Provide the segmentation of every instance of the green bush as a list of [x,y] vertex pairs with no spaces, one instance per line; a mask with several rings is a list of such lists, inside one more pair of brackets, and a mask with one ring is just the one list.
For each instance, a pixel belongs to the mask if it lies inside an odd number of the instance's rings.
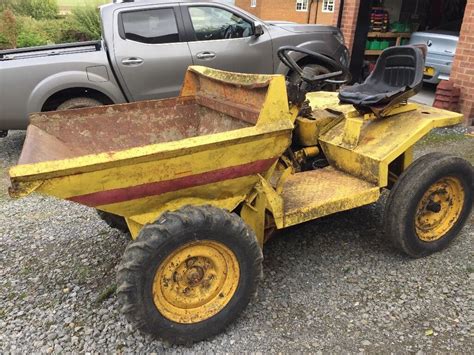
[[[84,6],[73,9],[71,14],[65,17],[47,18],[47,16],[38,12],[24,11],[28,6],[23,6],[23,10],[17,12],[18,4],[38,4],[39,0],[0,0],[0,7],[5,6],[6,10],[0,12],[0,48],[7,48],[26,47],[50,44],[92,40],[100,39],[101,35],[101,28],[99,10],[94,6]],[[15,7],[6,7],[7,2],[9,4],[15,4]],[[39,20],[36,16],[42,17]],[[27,13],[29,15],[21,15]],[[10,10],[13,9],[15,13]]]
[[0,12],[1,12],[7,8],[11,8],[14,1],[15,0],[0,0]]
[[36,29],[38,32],[43,34],[46,38],[49,44],[55,44],[64,42],[64,33],[69,29],[67,21],[64,19],[57,19],[53,20],[47,20],[37,21]]
[[0,50],[10,48],[10,44],[9,44],[7,39],[0,31]]
[[78,32],[83,34],[86,38],[86,40],[96,40],[101,38],[101,28],[100,15],[98,10],[96,6],[83,6],[72,9],[72,14],[70,18],[70,28]]
[[59,9],[56,0],[15,0],[11,3],[15,13],[22,16],[30,16],[35,19],[41,20],[42,19],[55,19],[58,15]]
[[10,48],[16,48],[17,44],[17,38],[19,30],[18,29],[19,25],[18,24],[17,18],[14,14],[10,9],[5,9],[0,15],[0,32],[2,37],[5,44],[4,46]]
[[17,43],[18,47],[28,47],[39,46],[48,44],[48,39],[41,34],[42,33],[28,32],[21,32],[18,37],[17,39]]

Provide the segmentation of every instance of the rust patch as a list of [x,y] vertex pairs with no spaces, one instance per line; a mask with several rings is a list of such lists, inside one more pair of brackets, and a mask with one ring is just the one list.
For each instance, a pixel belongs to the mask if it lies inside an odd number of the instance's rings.
[[179,97],[171,99],[146,101],[129,104],[114,105],[102,107],[36,114],[32,115],[32,123],[28,130],[26,143],[19,164],[27,164],[39,162],[72,158],[83,155],[118,151],[136,147],[179,140],[203,135],[219,133],[248,127],[256,121],[257,112],[253,109],[211,98]]
[[[302,221],[311,219],[347,209],[346,207],[351,206],[358,197],[376,188],[376,186],[370,183],[338,170],[328,166],[328,168],[321,169],[299,173],[290,176],[285,183],[283,188],[284,210],[285,216],[299,215]],[[365,202],[361,199],[361,205]],[[354,197],[354,201],[350,200]]]

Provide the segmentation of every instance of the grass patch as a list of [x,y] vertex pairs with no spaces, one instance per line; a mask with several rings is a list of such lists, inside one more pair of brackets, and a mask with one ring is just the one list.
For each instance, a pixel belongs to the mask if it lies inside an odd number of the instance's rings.
[[30,266],[28,266],[24,268],[20,271],[20,275],[24,276],[28,276],[28,275],[32,274],[33,270]]
[[114,284],[109,286],[100,293],[96,300],[97,303],[102,303],[109,298],[116,292],[117,286]]
[[86,283],[88,278],[91,275],[92,269],[86,266],[81,266],[78,268],[77,279],[79,284],[84,284]]
[[449,133],[441,134],[434,132],[432,132],[426,136],[421,140],[417,144],[424,145],[436,145],[449,142],[456,142],[465,140],[470,138],[465,135],[466,134],[456,133]]

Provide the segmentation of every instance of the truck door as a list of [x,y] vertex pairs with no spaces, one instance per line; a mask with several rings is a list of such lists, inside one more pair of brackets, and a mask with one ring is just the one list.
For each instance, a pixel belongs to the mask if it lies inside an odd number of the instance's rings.
[[114,51],[116,67],[124,89],[133,100],[144,100],[171,97],[179,94],[187,67],[193,63],[187,42],[183,41],[183,23],[179,11],[179,6],[166,6],[141,9],[125,10],[118,13],[116,22],[118,27],[114,33]]
[[210,5],[192,5],[182,6],[184,22],[190,36],[189,46],[193,59],[194,64],[201,65],[224,70],[247,73],[256,73],[269,74],[273,73],[273,52],[271,38],[267,31],[259,36],[253,35],[254,27],[253,20],[231,8],[216,4]]

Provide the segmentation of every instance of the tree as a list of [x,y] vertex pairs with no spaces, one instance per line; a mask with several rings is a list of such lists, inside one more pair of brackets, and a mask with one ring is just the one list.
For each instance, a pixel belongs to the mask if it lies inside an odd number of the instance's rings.
[[18,37],[17,21],[15,16],[13,12],[8,8],[3,11],[0,21],[0,33],[2,33],[4,38],[7,42],[8,45],[12,48],[17,48],[17,35]]

